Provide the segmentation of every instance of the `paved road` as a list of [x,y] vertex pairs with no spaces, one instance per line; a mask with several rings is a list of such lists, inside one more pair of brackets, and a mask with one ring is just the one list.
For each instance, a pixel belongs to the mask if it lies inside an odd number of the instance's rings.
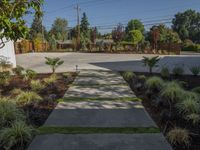
[[[147,71],[147,69],[141,62],[141,60],[144,55],[139,54],[103,54],[91,53],[93,54],[87,53],[32,53],[28,54],[25,54],[17,55],[17,64],[25,67],[26,68],[30,68],[35,70],[39,72],[50,72],[50,69],[45,65],[45,61],[44,57],[59,57],[66,62],[60,68],[58,68],[58,72],[69,71],[75,70],[76,66],[77,65],[78,65],[78,69],[96,69],[121,71],[126,70],[138,71],[139,72]],[[181,55],[179,56],[160,56],[161,60],[158,67],[154,69],[155,72],[159,72],[161,67],[163,66],[167,66],[171,68],[173,68],[173,66],[183,66],[188,74],[189,72],[188,68],[195,65],[200,65],[200,55]],[[144,56],[148,56],[150,57],[154,55],[146,55]]]

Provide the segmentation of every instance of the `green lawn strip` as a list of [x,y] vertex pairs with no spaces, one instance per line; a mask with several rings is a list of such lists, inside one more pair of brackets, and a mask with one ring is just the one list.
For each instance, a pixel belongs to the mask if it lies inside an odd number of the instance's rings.
[[160,133],[160,132],[159,128],[153,127],[56,127],[48,126],[45,126],[38,128],[38,133],[42,135],[47,134],[110,134],[114,133],[125,134],[132,134],[141,133],[139,134],[146,133]]
[[80,87],[102,87],[115,86],[127,86],[129,85],[125,83],[123,84],[77,84],[73,83],[75,84],[71,84],[71,86]]
[[89,98],[73,97],[65,97],[61,99],[58,99],[58,102],[74,102],[87,101],[85,102],[90,101],[120,101],[124,102],[127,101],[136,102],[140,102],[143,101],[139,98],[135,97],[129,97],[113,98],[97,98],[99,97],[95,98]]

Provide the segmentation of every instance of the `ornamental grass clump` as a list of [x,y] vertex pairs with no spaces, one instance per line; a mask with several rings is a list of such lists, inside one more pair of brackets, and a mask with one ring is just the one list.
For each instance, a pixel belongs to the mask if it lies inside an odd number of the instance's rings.
[[43,99],[36,93],[31,91],[28,91],[20,93],[16,98],[16,101],[17,105],[23,106],[26,105],[37,103],[41,101]]
[[48,85],[55,83],[59,78],[56,74],[53,74],[49,77],[44,79],[44,82]]
[[28,68],[25,72],[24,77],[25,82],[26,81],[34,79],[37,75],[37,72],[33,70],[29,69]]
[[200,66],[194,66],[189,69],[194,76],[198,76],[200,72]]
[[173,103],[176,102],[180,101],[182,99],[185,92],[184,90],[177,82],[173,81],[168,83],[164,86],[164,87],[161,92],[161,96],[169,101]]
[[166,67],[164,67],[162,68],[160,73],[163,78],[169,78],[170,76],[170,72],[168,68]]
[[136,76],[133,72],[129,71],[127,71],[122,74],[125,80],[129,81],[130,80],[134,77]]
[[9,150],[14,150],[16,146],[22,148],[20,149],[24,149],[27,142],[31,141],[32,138],[35,131],[32,127],[27,125],[23,122],[22,121],[18,121],[14,123],[13,123],[11,127],[5,128],[0,131],[0,143],[4,149]]
[[198,101],[195,101],[197,100],[191,97],[186,97],[183,101],[179,102],[176,106],[177,109],[180,114],[184,114],[184,115],[188,114],[199,113],[200,109],[200,105]]
[[197,88],[193,88],[192,91],[193,92],[194,92],[200,95],[200,87],[195,87]]
[[182,144],[186,146],[189,146],[190,142],[190,137],[189,132],[185,129],[177,128],[177,127],[173,129],[167,133],[167,137],[170,143],[174,145],[180,145]]
[[194,125],[198,125],[196,124],[200,123],[200,115],[195,113],[191,114],[185,116],[185,120],[187,120],[187,121],[192,123]]
[[16,68],[13,68],[12,71],[14,74],[19,76],[23,75],[23,71],[26,70],[24,68],[18,65],[17,64]]
[[151,77],[147,79],[146,84],[147,88],[151,90],[161,90],[162,89],[164,85],[164,81],[159,77],[153,76],[155,77]]
[[180,76],[184,74],[184,69],[181,67],[175,66],[177,67],[174,67],[172,71],[173,75],[178,76]]
[[42,84],[42,82],[40,80],[31,80],[30,85],[31,89],[36,92],[39,92],[46,87],[44,86],[46,85]]
[[9,83],[11,76],[9,71],[3,71],[5,72],[0,72],[0,85],[4,85],[4,86],[9,84]]
[[23,112],[18,108],[17,107],[15,103],[11,100],[7,98],[1,98],[0,101],[0,128],[4,127],[9,126],[14,122],[20,120],[24,120],[25,118],[25,116]]

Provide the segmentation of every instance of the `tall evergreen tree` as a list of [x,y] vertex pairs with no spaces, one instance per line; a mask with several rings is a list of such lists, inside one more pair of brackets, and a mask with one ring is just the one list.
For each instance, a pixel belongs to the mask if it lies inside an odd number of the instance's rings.
[[86,14],[84,11],[83,16],[81,20],[80,30],[83,37],[88,38],[89,38],[89,34],[90,36],[89,31],[90,31],[89,28],[89,22]]

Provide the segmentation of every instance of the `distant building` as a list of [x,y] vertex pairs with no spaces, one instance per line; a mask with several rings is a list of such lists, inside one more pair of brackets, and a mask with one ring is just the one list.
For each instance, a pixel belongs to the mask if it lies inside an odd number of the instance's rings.
[[11,64],[12,62],[13,67],[16,67],[16,60],[14,47],[14,43],[15,42],[10,41],[6,42],[4,47],[0,49],[0,57],[2,57],[2,56],[7,58],[8,62],[9,60]]

